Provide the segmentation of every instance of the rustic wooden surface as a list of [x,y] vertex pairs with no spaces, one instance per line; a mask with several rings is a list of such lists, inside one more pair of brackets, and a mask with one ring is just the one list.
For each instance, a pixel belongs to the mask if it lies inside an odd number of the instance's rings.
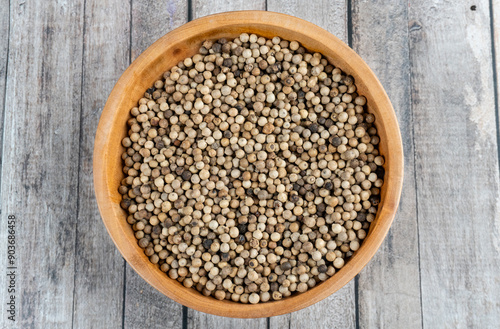
[[[414,328],[421,327],[420,285],[417,225],[413,128],[410,92],[410,70],[408,40],[409,36],[407,27],[408,13],[407,1],[397,1],[398,5],[389,10],[385,7],[370,1],[354,2],[352,15],[353,29],[352,47],[369,64],[384,86],[392,102],[398,117],[405,150],[405,176],[401,201],[397,215],[384,243],[373,259],[360,274],[358,288],[359,328],[399,328],[403,327]],[[372,14],[378,20],[369,20],[364,18]]]
[[[419,236],[423,325],[441,327],[449,326],[488,327],[500,319],[500,212],[498,146],[498,127],[495,123],[495,103],[490,26],[490,12],[487,1],[478,1],[474,11],[468,6],[449,6],[439,1],[433,1],[428,4],[414,3],[409,9],[411,93],[414,128],[418,228]],[[439,13],[439,19],[434,18],[432,13]]]
[[[97,0],[86,0],[84,16],[85,21],[81,36],[84,43],[81,74],[82,86],[80,125],[79,177],[77,223],[76,225],[73,315],[73,327],[79,328],[90,327],[111,327],[122,322],[123,315],[124,275],[124,261],[118,251],[113,249],[113,244],[107,233],[101,229],[98,210],[93,196],[92,169],[92,152],[96,127],[102,108],[102,103],[106,100],[108,91],[115,83],[113,77],[123,71],[129,64],[129,50],[117,42],[107,42],[111,33],[118,40],[123,39],[128,46],[129,26],[128,21],[109,21],[106,12],[117,10],[117,14],[127,17],[129,10],[128,6],[115,7],[115,3]],[[108,312],[101,311],[108,308]]]
[[[498,76],[500,57],[500,1],[412,1],[383,2],[379,1],[206,1],[198,0],[138,1],[98,0],[20,1],[0,0],[0,157],[1,161],[0,240],[0,328],[380,328],[494,328],[500,326],[500,223]],[[158,37],[191,19],[218,12],[242,9],[272,10],[304,18],[328,30],[347,42],[367,61],[386,88],[398,116],[405,149],[405,181],[399,212],[386,240],[374,258],[355,280],[329,298],[302,311],[276,318],[252,320],[225,319],[184,308],[155,291],[126,265],[105,231],[94,200],[91,168],[94,133],[104,102],[117,79],[130,62]],[[6,313],[7,216],[13,214],[17,216],[17,321],[11,324]]]
[[[17,232],[18,236],[17,293],[18,318],[16,324],[20,328],[38,327],[64,328],[72,325],[76,255],[75,243],[77,227],[79,177],[80,129],[82,90],[82,55],[83,47],[82,32],[84,25],[84,0],[59,4],[52,2],[10,2],[10,25],[3,129],[2,186],[2,239],[2,267],[6,273],[7,237],[7,215],[14,214],[18,217]],[[7,285],[2,283],[2,327],[8,327],[6,305]]]
[[[9,33],[10,29],[9,18],[9,6],[7,0],[1,0],[0,13],[0,119],[2,123],[3,121],[5,105],[4,107],[5,95],[7,67],[7,57],[9,45]],[[3,125],[0,125],[0,145],[3,137]],[[1,167],[2,151],[3,145],[0,148],[0,169]],[[0,197],[0,210],[1,208],[2,201]],[[1,185],[1,175],[0,177],[0,187]]]

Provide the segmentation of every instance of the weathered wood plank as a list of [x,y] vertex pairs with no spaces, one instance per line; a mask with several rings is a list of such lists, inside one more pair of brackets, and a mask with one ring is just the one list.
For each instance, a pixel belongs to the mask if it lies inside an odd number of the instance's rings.
[[[497,136],[497,146],[500,145],[500,85],[499,81],[500,75],[500,0],[491,0],[491,12],[492,28],[491,32],[493,37],[493,42],[495,58],[495,66],[494,68],[495,72],[494,76],[496,87],[496,102]],[[498,150],[498,155],[500,160],[500,147]]]
[[[190,309],[188,309],[188,315],[187,328],[199,329],[204,328],[257,328],[265,328],[267,324],[267,319],[233,319],[210,315]],[[242,0],[234,1],[210,1],[194,0],[192,4],[192,15],[193,19],[221,12],[243,10],[265,10],[266,6],[265,1],[260,0],[256,1],[246,1]]]
[[187,328],[192,329],[221,329],[226,328],[231,329],[235,328],[250,329],[259,329],[266,328],[267,324],[267,318],[255,319],[245,319],[227,318],[211,315],[196,311],[192,309],[188,309],[188,315]]
[[[8,56],[10,24],[9,22],[10,20],[10,8],[8,0],[2,0],[0,7],[0,169],[1,171],[2,155],[2,146],[4,114],[5,110],[4,105],[5,97],[5,93],[7,74]],[[0,198],[0,214],[2,207],[2,201]],[[1,185],[1,175],[0,177],[0,187]]]
[[138,329],[143,328],[182,328],[182,305],[175,302],[169,299],[164,295],[152,287],[145,281],[127,264],[126,267],[126,300],[125,309],[124,328]]
[[416,196],[412,117],[410,99],[410,77],[408,38],[408,1],[400,1],[385,5],[379,2],[365,1],[352,2],[353,48],[371,67],[384,86],[392,102],[398,116],[404,146],[405,176],[403,191],[398,213],[384,243],[375,256],[359,275],[359,304],[359,328],[421,328],[420,282],[419,275],[418,240],[416,214]]
[[187,0],[174,0],[160,1],[149,0],[145,1],[132,1],[132,31],[131,40],[132,38],[131,57],[132,62],[137,57],[154,42],[165,34],[187,22],[188,16],[188,9]]
[[423,324],[424,328],[482,328],[498,326],[500,301],[500,214],[499,179],[496,132],[488,1],[475,1],[476,10],[471,10],[471,2],[463,1],[446,2],[438,1],[412,2],[409,11],[410,51],[412,83],[411,91],[415,138],[417,200],[421,277]]
[[212,0],[208,1],[200,0],[192,0],[192,15],[193,19],[217,13],[225,12],[229,11],[250,10],[266,10],[266,1],[264,0],[247,1],[245,0],[228,1],[222,0]]
[[[153,327],[180,328],[182,324],[182,306],[167,298],[152,287],[139,276],[131,267],[126,265],[126,276],[124,328],[149,328]],[[171,0],[164,2],[150,0],[148,1],[132,1],[132,7],[131,16],[132,20],[131,39],[131,60],[133,60],[150,45],[169,31],[187,22],[188,15],[187,8],[187,1],[177,0]]]
[[[0,7],[0,170],[1,170],[3,154],[2,155],[3,146],[2,141],[3,135],[4,117],[5,109],[4,105],[6,88],[7,74],[8,54],[10,30],[9,24],[10,20],[10,15],[9,0],[2,0]],[[4,203],[3,198],[0,198],[0,228],[0,250],[4,250],[7,251],[7,238],[8,230],[3,228],[7,228],[8,216],[5,212],[2,214],[3,205]],[[0,293],[0,297],[2,301],[0,308],[1,313],[0,322],[0,327],[9,327],[11,324],[7,317],[9,316],[6,303],[8,294],[5,288]],[[7,255],[5,251],[0,254],[0,264],[4,265],[8,264]],[[5,287],[9,286],[7,276],[3,275],[0,278],[0,286]],[[1,171],[0,172],[0,188],[1,186]]]
[[283,316],[271,318],[271,328],[283,328],[287,327],[286,322],[283,324],[284,319],[289,320],[289,329],[316,328],[326,329],[337,328],[356,328],[355,317],[355,290],[354,279],[348,284],[332,295],[320,302],[302,310]]
[[129,25],[130,10],[129,3],[115,0],[87,0],[85,7],[85,27],[83,41],[84,46],[82,72],[82,110],[80,128],[80,142],[79,187],[78,194],[79,204],[76,245],[75,284],[73,328],[121,328],[123,315],[124,261],[109,237],[99,215],[93,191],[92,156],[95,131],[105,101],[117,79],[129,64],[129,44],[130,36]]
[[[83,12],[83,1],[61,1],[44,2],[10,2],[10,38],[5,106],[2,183],[1,189],[3,201],[0,232],[2,249],[0,263],[5,265],[7,216],[12,214],[17,217],[17,260],[16,293],[17,312],[16,328],[71,328],[72,317],[75,259],[75,249],[78,178],[78,171],[81,83]],[[2,305],[0,327],[5,328],[11,325],[5,316],[5,306]],[[7,289],[1,289],[0,298],[3,304],[7,301]]]
[[327,30],[346,43],[348,42],[347,13],[347,6],[346,1],[341,1],[337,0],[333,1],[323,0],[306,2],[297,0],[285,1],[287,0],[268,0],[267,10],[287,14],[304,19],[317,25]]
[[[303,310],[287,315],[270,318],[270,324],[271,328],[302,328],[306,327],[323,328],[355,328],[355,292],[354,281],[352,281],[343,288],[328,298]],[[298,1],[270,0],[268,3],[268,10],[287,14],[302,18],[315,24],[327,30],[335,35],[345,42],[347,42],[348,31],[347,26],[347,7],[345,1],[326,1],[328,0],[306,2]]]

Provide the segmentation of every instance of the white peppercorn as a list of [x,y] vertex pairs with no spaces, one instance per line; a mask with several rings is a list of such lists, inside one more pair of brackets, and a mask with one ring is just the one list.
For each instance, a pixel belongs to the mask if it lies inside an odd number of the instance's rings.
[[359,249],[376,214],[383,182],[385,162],[377,147],[381,142],[374,124],[376,117],[366,111],[366,98],[358,93],[354,79],[329,63],[321,54],[309,52],[297,42],[242,33],[237,39],[206,40],[197,54],[178,63],[157,80],[132,109],[128,135],[121,140],[124,178],[120,183],[121,205],[129,214],[126,219],[132,226],[139,245],[152,262],[171,278],[216,299],[253,304],[275,300],[306,291],[332,276]]

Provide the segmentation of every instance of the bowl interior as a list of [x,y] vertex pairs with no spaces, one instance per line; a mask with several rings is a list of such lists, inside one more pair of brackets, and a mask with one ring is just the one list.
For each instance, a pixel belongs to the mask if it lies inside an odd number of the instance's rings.
[[[401,193],[403,160],[402,143],[396,118],[388,97],[374,74],[356,53],[334,36],[313,24],[291,16],[268,12],[246,11],[212,15],[190,22],[162,37],[137,58],[119,79],[107,102],[100,119],[95,141],[94,158],[94,183],[98,204],[103,220],[112,239],[128,263],[149,283],[170,298],[191,308],[216,315],[245,318],[274,316],[295,311],[320,301],[339,289],[354,277],[366,264],[381,244],[393,220]],[[270,38],[276,35],[288,40],[297,40],[310,51],[320,52],[333,64],[354,77],[359,93],[367,98],[368,111],[374,114],[380,138],[379,150],[386,160],[384,166],[386,172],[377,216],[360,248],[349,260],[344,267],[331,278],[304,293],[291,296],[282,300],[253,305],[218,300],[204,296],[192,288],[186,288],[176,281],[171,279],[152,264],[138,245],[132,229],[125,219],[127,214],[120,206],[121,196],[117,190],[123,177],[121,155],[124,150],[120,140],[127,135],[127,120],[130,116],[129,112],[147,89],[169,69],[185,58],[196,54],[202,42],[207,39],[234,38],[243,32],[253,33]]]

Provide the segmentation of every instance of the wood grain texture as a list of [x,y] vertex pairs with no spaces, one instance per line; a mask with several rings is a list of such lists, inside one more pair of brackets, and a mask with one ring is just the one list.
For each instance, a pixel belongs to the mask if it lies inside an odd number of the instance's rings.
[[497,138],[498,156],[500,162],[500,85],[499,81],[500,73],[500,0],[490,0],[491,8],[490,6],[491,13],[490,13],[492,41],[493,45],[493,49],[495,64],[494,70],[495,70],[493,78],[496,85],[496,108],[497,130]]
[[164,1],[150,0],[131,0],[132,8],[131,17],[132,21],[131,25],[132,29],[131,39],[132,43],[131,50],[131,60],[134,60],[155,41],[163,35],[187,22],[188,16],[188,10],[187,0],[168,0]]
[[182,328],[182,305],[171,300],[144,281],[127,263],[126,268],[126,279],[127,279],[125,312],[124,327],[132,329],[151,328]]
[[[10,27],[9,61],[5,108],[2,180],[1,194],[3,198],[1,232],[5,232],[7,215],[12,213],[18,218],[17,229],[17,253],[18,259],[17,278],[17,328],[67,328],[71,326],[72,317],[75,258],[75,247],[77,203],[81,81],[83,14],[83,1],[10,2]],[[10,326],[5,316],[6,312],[2,309],[0,328]],[[0,300],[7,301],[6,289],[0,289]],[[2,248],[6,239],[2,233]],[[6,247],[2,252],[2,267],[4,252]]]
[[266,10],[266,0],[257,0],[253,1],[241,0],[232,1],[226,0],[211,0],[207,1],[203,0],[192,0],[192,15],[193,19],[217,13],[225,12],[229,11],[250,10]]
[[[182,306],[164,296],[141,278],[131,267],[126,265],[126,279],[124,317],[124,327],[133,329],[140,328],[152,328],[156,327],[177,328],[182,327]],[[131,20],[132,18],[130,52],[132,61],[160,37],[179,26],[187,22],[188,15],[187,10],[187,1],[177,0],[159,1],[150,0],[146,1],[132,1]]]
[[[187,328],[193,329],[216,328],[240,328],[244,329],[257,328],[265,328],[267,324],[267,318],[255,319],[235,319],[225,318],[200,312],[189,308],[188,315]],[[255,1],[248,1],[242,0],[232,1],[218,0],[212,1],[194,0],[192,6],[192,11],[191,16],[193,19],[221,12],[243,10],[266,10],[266,1],[261,0]]]
[[227,318],[208,314],[193,310],[194,309],[188,309],[187,328],[190,329],[225,329],[223,328],[231,329],[235,328],[250,329],[259,329],[266,328],[267,324],[267,318],[253,319],[247,319]]
[[422,328],[421,315],[416,200],[413,136],[413,124],[410,99],[410,72],[408,38],[408,13],[407,0],[385,5],[379,2],[367,1],[353,1],[352,5],[353,43],[352,47],[371,67],[384,86],[398,115],[405,153],[405,179],[402,198],[399,207],[398,213],[385,241],[375,256],[359,275],[359,306],[359,328]]
[[[9,29],[10,15],[9,17],[10,6],[8,0],[1,0],[0,10],[0,171],[3,161],[3,144],[2,144],[4,124],[5,102],[5,98],[7,75],[8,54],[9,46]],[[3,228],[6,227],[8,220],[8,214],[3,211],[4,207],[4,198],[0,198],[0,228],[0,250],[4,250],[7,251],[7,238],[8,230]],[[0,305],[0,311],[2,315],[0,318],[0,327],[4,327],[9,328],[11,325],[7,319],[7,304],[2,302]],[[0,275],[0,287],[8,287],[8,279],[6,275]],[[0,264],[5,267],[7,263],[7,253],[3,252],[0,255]],[[6,301],[7,293],[6,289],[2,289],[0,292],[0,300]],[[1,187],[1,170],[0,172],[0,189]]]
[[[2,149],[3,127],[5,109],[4,105],[5,101],[5,96],[7,76],[8,58],[10,23],[10,6],[8,0],[0,0],[0,69],[0,169],[1,171],[2,157]],[[2,201],[0,197],[0,214],[2,207]],[[0,176],[0,187],[1,185],[1,174]]]
[[[350,281],[345,287],[326,299],[303,310],[291,314],[270,318],[270,324],[272,328],[301,328],[310,326],[320,328],[355,328],[355,290],[354,281]],[[267,10],[272,11],[279,12],[295,16],[311,22],[325,29],[347,43],[347,7],[345,1],[326,1],[328,0],[306,2],[302,1],[269,0]],[[334,308],[336,312],[331,312]]]
[[424,328],[482,328],[498,326],[500,302],[500,224],[499,170],[498,165],[491,48],[490,35],[488,1],[475,1],[476,10],[471,10],[470,2],[462,1],[449,2],[430,1],[413,3],[409,9],[410,50],[412,85],[411,93],[415,132],[417,203],[419,225],[423,324]]
[[94,196],[92,174],[92,152],[96,127],[104,104],[115,82],[129,64],[129,19],[130,8],[127,2],[112,0],[87,0],[85,7],[85,27],[82,41],[84,45],[82,68],[82,102],[81,106],[79,182],[78,196],[79,200],[76,243],[75,286],[73,321],[73,328],[121,328],[123,315],[124,261],[109,237],[99,214]]
[[341,0],[337,0],[331,1],[327,0],[311,1],[289,0],[268,0],[267,10],[271,11],[283,13],[295,16],[306,20],[319,26],[333,34],[346,43],[348,42],[347,13],[347,1]]
[[[355,317],[355,290],[354,279],[342,288],[327,298],[320,302],[302,310],[290,314],[288,321],[290,329],[314,328],[326,329],[337,328],[341,329],[346,328],[356,328]],[[271,317],[271,326],[274,328],[285,328],[287,322],[283,323],[283,318],[288,316],[275,317],[282,318],[275,322]]]

